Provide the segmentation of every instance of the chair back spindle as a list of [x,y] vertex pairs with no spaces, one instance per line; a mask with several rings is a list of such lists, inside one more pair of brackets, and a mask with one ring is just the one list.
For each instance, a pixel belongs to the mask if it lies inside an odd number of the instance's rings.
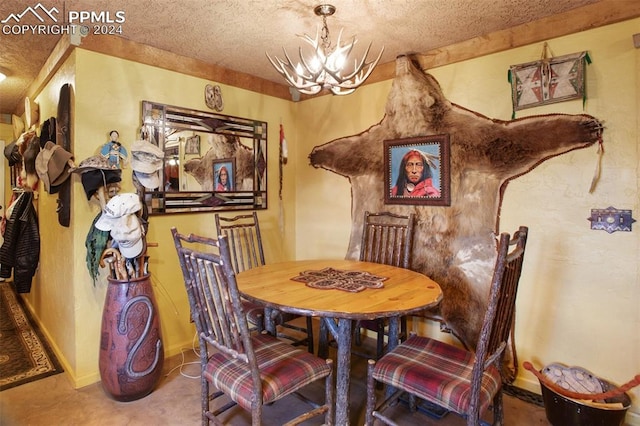
[[[187,278],[187,290],[190,302],[192,315],[199,337],[219,350],[231,356],[248,361],[245,347],[244,338],[249,336],[249,330],[247,321],[242,309],[242,305],[235,280],[235,275],[226,271],[231,265],[228,245],[225,236],[217,240],[193,235],[184,236],[175,231],[174,238],[182,269]],[[199,252],[183,246],[182,242],[202,244],[217,248],[218,253]]]
[[[384,264],[409,269],[412,249],[414,218],[414,214],[400,215],[389,212],[382,212],[372,213],[365,210],[360,255],[360,260],[365,261]],[[356,326],[355,344],[359,347],[362,343],[360,329],[364,328],[377,333],[376,340],[376,360],[383,355],[385,343],[384,338],[387,319],[357,321]],[[402,317],[400,339],[405,339],[407,335],[407,324],[406,317]]]
[[[474,367],[472,387],[479,387],[481,383],[481,376],[489,364],[494,364],[496,368],[501,369],[501,364],[504,358],[504,354],[515,319],[515,308],[518,284],[521,275],[528,232],[528,227],[521,226],[511,238],[507,232],[501,234],[498,244],[498,254],[491,283],[488,307],[486,312],[476,350],[476,357],[478,361]],[[480,393],[473,390],[472,390],[472,396]]]
[[385,264],[409,269],[413,237],[414,215],[413,212],[407,216],[399,215],[389,212],[371,213],[367,211],[364,217],[363,232],[360,255],[360,260]]
[[234,271],[237,273],[259,266],[265,265],[265,260],[259,224],[256,211],[251,214],[241,215],[230,218],[223,217],[216,214],[215,219],[216,227],[218,235],[226,236],[230,247],[231,257]]

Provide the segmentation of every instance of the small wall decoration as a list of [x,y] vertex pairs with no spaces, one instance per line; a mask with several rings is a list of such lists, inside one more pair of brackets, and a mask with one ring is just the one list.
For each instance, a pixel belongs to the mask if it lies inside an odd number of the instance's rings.
[[446,206],[450,205],[450,149],[449,134],[429,136],[384,141],[385,181],[385,204],[402,204]]
[[214,180],[213,184],[214,192],[227,192],[235,190],[235,158],[227,158],[221,159],[213,160],[213,174]]
[[591,229],[596,230],[604,230],[609,233],[612,233],[618,231],[632,232],[632,223],[636,221],[636,220],[632,218],[632,210],[619,210],[611,206],[605,209],[591,209],[591,215],[588,219],[591,223]]
[[224,109],[224,104],[221,89],[219,85],[215,85],[207,84],[205,87],[205,103],[209,108],[219,112]]
[[200,155],[200,138],[198,135],[194,135],[190,137],[189,136],[186,140],[185,147],[185,154],[192,155]]
[[541,60],[511,66],[509,72],[509,81],[512,87],[512,98],[514,114],[517,110],[574,99],[585,98],[585,62],[592,63],[586,51],[557,57],[547,57],[548,46],[545,42]]
[[128,153],[126,149],[119,141],[119,133],[116,129],[109,132],[109,141],[101,146],[100,150],[100,154],[108,160],[110,166],[120,169],[124,168],[128,161]]

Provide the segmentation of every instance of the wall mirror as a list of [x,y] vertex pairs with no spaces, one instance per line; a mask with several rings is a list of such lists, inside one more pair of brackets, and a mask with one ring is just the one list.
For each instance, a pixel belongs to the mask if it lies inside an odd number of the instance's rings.
[[164,166],[160,173],[161,186],[153,191],[145,190],[144,199],[150,214],[163,214],[184,212],[267,209],[267,122],[189,109],[147,101],[142,101],[142,137],[159,146],[165,153]]

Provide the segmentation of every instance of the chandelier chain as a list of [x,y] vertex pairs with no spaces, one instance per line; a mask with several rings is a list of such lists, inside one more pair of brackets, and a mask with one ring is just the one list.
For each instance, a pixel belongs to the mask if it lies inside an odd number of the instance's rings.
[[323,21],[323,25],[322,29],[321,36],[323,51],[324,54],[327,55],[331,53],[330,48],[331,50],[331,43],[329,29],[327,25],[327,21],[325,15],[322,16]]

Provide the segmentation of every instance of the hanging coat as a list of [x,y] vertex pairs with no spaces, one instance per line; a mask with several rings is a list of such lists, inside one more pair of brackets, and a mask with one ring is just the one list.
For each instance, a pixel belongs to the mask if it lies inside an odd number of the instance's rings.
[[12,208],[10,216],[7,220],[4,236],[4,242],[0,250],[0,278],[10,278],[13,269],[13,281],[17,293],[29,293],[31,288],[33,276],[34,276],[39,262],[40,246],[40,240],[38,222],[36,211],[33,205],[33,192],[25,191],[16,201]]

